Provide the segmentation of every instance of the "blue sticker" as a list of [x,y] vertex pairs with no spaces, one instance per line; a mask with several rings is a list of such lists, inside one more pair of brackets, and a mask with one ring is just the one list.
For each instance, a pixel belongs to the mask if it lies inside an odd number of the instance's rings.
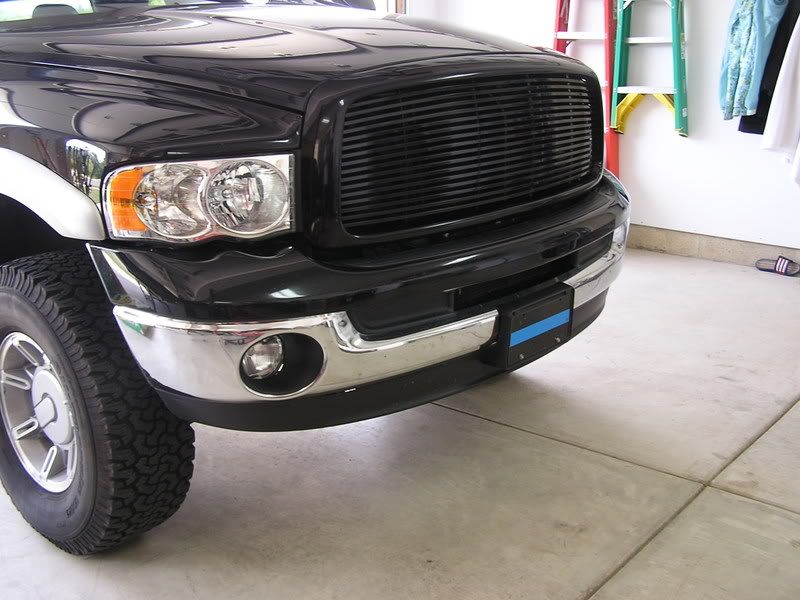
[[511,333],[510,346],[512,347],[530,340],[568,323],[570,319],[571,310],[567,309],[550,317]]

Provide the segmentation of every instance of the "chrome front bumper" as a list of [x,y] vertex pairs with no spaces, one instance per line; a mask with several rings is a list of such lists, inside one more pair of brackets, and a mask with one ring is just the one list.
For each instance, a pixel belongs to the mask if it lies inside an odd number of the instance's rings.
[[[129,347],[142,368],[159,384],[188,396],[224,402],[242,402],[286,399],[349,389],[423,368],[474,352],[493,339],[498,312],[494,310],[460,321],[398,338],[375,341],[365,340],[352,324],[345,311],[267,323],[201,323],[171,319],[135,309],[118,306],[113,310]],[[240,365],[243,354],[254,343],[268,336],[287,333],[303,334],[316,340],[324,351],[324,361],[319,377],[304,388],[291,394],[277,396],[258,393],[247,386],[240,376]],[[626,225],[623,233],[618,230],[610,252],[564,282],[575,289],[575,309],[606,291],[619,273],[625,249]]]

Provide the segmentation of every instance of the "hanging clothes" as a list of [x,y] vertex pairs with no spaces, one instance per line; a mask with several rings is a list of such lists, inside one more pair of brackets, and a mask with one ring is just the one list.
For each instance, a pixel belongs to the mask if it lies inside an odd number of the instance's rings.
[[774,151],[783,154],[791,166],[791,174],[795,182],[800,186],[800,20],[797,20],[776,86],[771,108],[764,134],[763,147],[768,150]]
[[800,15],[800,0],[789,0],[787,8],[780,22],[765,68],[760,88],[757,111],[752,115],[746,115],[741,118],[739,129],[742,133],[763,134],[769,113],[773,95],[792,33]]
[[727,44],[723,57],[722,72],[720,87],[720,102],[724,119],[729,120],[736,116],[756,114],[761,82],[768,56],[780,21],[786,9],[789,0],[736,0],[729,24]]

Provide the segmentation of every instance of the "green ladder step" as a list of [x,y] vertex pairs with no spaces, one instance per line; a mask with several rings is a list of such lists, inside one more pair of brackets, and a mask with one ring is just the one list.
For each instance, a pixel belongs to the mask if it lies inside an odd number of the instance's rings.
[[[684,10],[684,0],[664,0],[671,12],[671,37],[648,36],[630,37],[633,7],[637,0],[617,0],[617,29],[612,97],[611,127],[620,133],[624,133],[627,119],[631,113],[645,97],[651,95],[674,113],[675,129],[680,136],[688,136],[688,117],[686,59],[686,44]],[[637,86],[628,84],[628,69],[631,45],[657,45],[659,44],[672,44],[673,87]]]

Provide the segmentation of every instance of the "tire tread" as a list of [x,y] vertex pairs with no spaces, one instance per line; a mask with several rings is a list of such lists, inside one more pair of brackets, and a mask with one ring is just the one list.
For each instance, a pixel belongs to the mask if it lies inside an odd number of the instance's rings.
[[96,498],[92,515],[81,533],[69,540],[48,539],[60,548],[74,554],[90,554],[106,550],[162,523],[176,512],[186,497],[193,472],[194,433],[190,425],[168,411],[144,377],[126,345],[112,313],[112,308],[87,251],[49,253],[18,259],[0,266],[0,287],[12,288],[27,298],[47,321],[67,354],[82,392],[93,433],[97,470]]

